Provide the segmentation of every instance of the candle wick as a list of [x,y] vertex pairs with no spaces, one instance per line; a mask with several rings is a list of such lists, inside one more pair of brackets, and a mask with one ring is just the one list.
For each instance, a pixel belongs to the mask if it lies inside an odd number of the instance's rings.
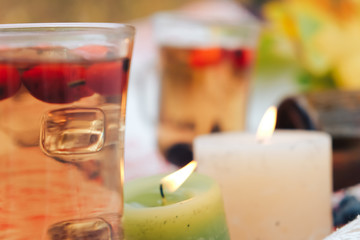
[[166,205],[166,199],[164,194],[163,185],[164,184],[160,184],[160,192],[162,199],[162,205]]
[[165,197],[163,189],[163,184],[160,184],[160,193],[162,198],[166,198]]

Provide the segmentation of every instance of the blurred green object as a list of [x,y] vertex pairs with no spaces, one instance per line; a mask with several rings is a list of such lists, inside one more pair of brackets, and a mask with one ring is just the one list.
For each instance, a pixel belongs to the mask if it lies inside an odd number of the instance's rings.
[[292,51],[291,46],[287,40],[283,38],[278,37],[272,31],[265,28],[262,33],[259,40],[257,52],[256,70],[261,74],[272,75],[276,73],[285,69],[292,69],[293,71],[297,69],[297,63],[295,55]]
[[292,70],[294,78],[302,91],[307,91],[323,89],[360,89],[360,81],[357,79],[360,74],[360,44],[360,27],[360,2],[356,1],[345,1],[323,0],[316,1],[304,0],[289,0],[287,1],[275,1],[267,2],[263,7],[263,14],[266,20],[264,33],[260,41],[258,56],[258,70],[260,73],[273,73],[277,71],[285,71]]
[[330,71],[324,74],[319,76],[315,76],[305,69],[299,69],[297,73],[297,79],[298,83],[300,86],[300,90],[305,92],[315,90],[333,89],[337,87],[334,80],[333,73],[331,72]]

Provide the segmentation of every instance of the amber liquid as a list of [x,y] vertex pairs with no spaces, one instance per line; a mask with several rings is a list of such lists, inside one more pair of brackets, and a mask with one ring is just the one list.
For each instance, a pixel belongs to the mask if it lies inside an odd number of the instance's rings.
[[[125,117],[125,106],[128,76],[129,58],[118,59],[114,58],[98,61],[79,58],[60,60],[52,60],[40,59],[44,54],[53,55],[60,49],[17,49],[10,53],[0,53],[5,58],[0,58],[0,213],[0,239],[8,240],[83,239],[91,240],[100,239],[122,239],[121,215],[123,211],[122,180],[124,123]],[[20,52],[39,56],[39,61],[29,60],[15,55]],[[108,89],[109,84],[113,89]]]
[[160,58],[162,73],[161,89],[160,114],[158,132],[158,144],[160,150],[167,160],[177,165],[182,166],[192,160],[192,141],[198,135],[216,132],[243,130],[245,125],[245,116],[250,78],[253,60],[253,50],[243,48],[230,49],[214,48],[186,48],[165,46],[160,49]]

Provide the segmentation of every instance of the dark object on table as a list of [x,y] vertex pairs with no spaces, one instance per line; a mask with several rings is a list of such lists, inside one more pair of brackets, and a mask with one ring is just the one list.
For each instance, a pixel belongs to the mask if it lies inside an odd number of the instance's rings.
[[318,130],[327,132],[332,136],[333,146],[333,177],[334,183],[333,188],[336,190],[354,185],[360,182],[360,91],[344,91],[333,90],[329,91],[315,92],[300,95],[292,96],[285,99],[278,105],[278,117],[276,127],[278,129],[295,129]]
[[179,143],[172,146],[166,151],[165,156],[168,161],[180,167],[182,167],[186,165],[188,163],[193,160],[193,156],[192,147],[190,144],[186,143]]
[[340,227],[350,222],[356,218],[360,213],[360,202],[356,197],[349,195],[345,195],[345,196],[341,201],[339,205],[334,209],[333,210],[333,216],[334,226],[336,227]]

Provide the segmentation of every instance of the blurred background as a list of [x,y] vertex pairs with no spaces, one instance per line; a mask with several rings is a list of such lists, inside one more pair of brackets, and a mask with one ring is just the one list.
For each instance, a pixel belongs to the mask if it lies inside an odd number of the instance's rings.
[[167,1],[157,0],[150,1],[142,0],[104,0],[100,1],[94,0],[54,0],[50,1],[44,0],[36,0],[30,1],[22,0],[18,1],[2,0],[1,1],[0,19],[1,23],[39,22],[60,22],[79,21],[84,22],[88,21],[93,22],[122,22],[145,17],[156,11],[176,8],[190,1],[191,0],[171,0]]
[[[0,21],[2,23],[38,22],[52,22],[87,21],[124,22],[146,17],[158,11],[175,9],[195,1],[193,0],[154,0],[150,1],[144,0],[104,0],[100,1],[94,0],[51,0],[53,1],[39,0],[28,1],[24,0],[15,1],[7,0],[1,0]],[[249,5],[254,3],[259,4],[265,0],[237,0],[234,2],[243,3]]]

